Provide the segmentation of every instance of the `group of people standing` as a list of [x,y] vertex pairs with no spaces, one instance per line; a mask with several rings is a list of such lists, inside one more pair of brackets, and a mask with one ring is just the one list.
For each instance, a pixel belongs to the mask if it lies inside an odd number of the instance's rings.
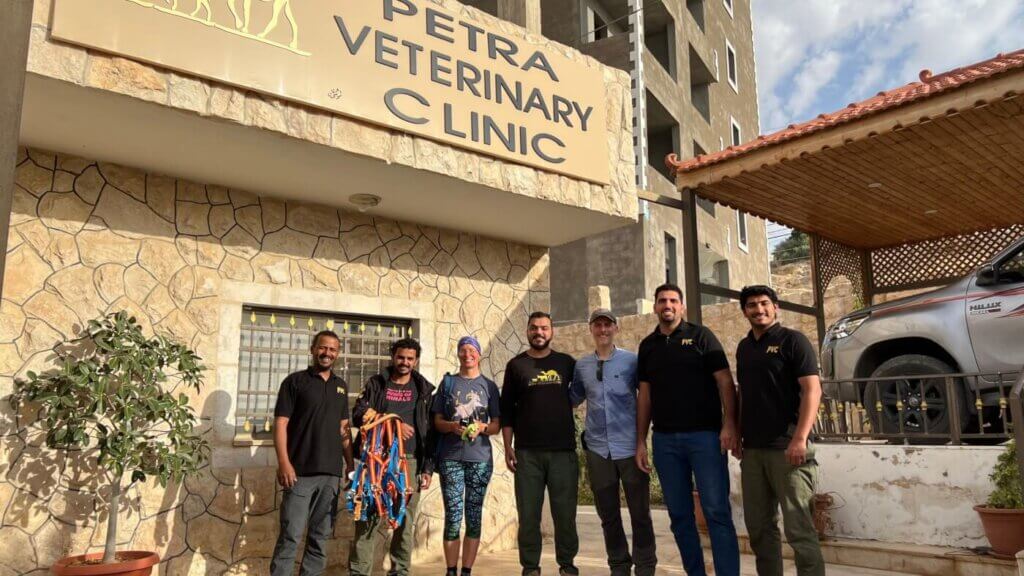
[[[409,575],[419,492],[429,488],[434,471],[439,474],[445,511],[443,550],[450,575],[470,576],[480,543],[484,498],[494,469],[490,437],[501,433],[507,469],[514,475],[520,562],[524,576],[539,576],[542,546],[541,519],[546,492],[554,526],[555,554],[560,576],[580,574],[574,562],[579,548],[576,521],[579,470],[574,408],[586,401],[585,429],[581,437],[588,476],[601,522],[611,576],[653,576],[658,561],[650,508],[651,455],[659,477],[674,536],[688,576],[705,575],[703,552],[695,521],[694,488],[707,521],[715,572],[719,576],[739,575],[739,548],[731,511],[728,453],[741,460],[744,517],[760,576],[781,576],[783,564],[778,515],[780,506],[787,540],[794,550],[800,576],[826,573],[813,522],[813,498],[817,469],[810,437],[821,394],[815,353],[806,336],[777,322],[778,297],[769,286],[749,286],[742,290],[739,304],[752,329],[736,348],[736,384],[720,341],[708,327],[686,322],[681,288],[667,283],[654,292],[658,324],[635,353],[616,346],[618,319],[609,309],[594,310],[588,322],[596,351],[578,360],[550,348],[555,332],[549,314],[534,311],[527,325],[528,349],[508,362],[501,389],[480,372],[481,344],[470,335],[458,341],[459,372],[445,375],[438,390],[416,369],[421,350],[418,341],[406,338],[391,345],[391,366],[366,382],[349,415],[346,383],[332,371],[341,340],[331,331],[317,333],[312,347],[313,365],[284,379],[275,410],[275,442],[283,491],[281,529],[270,571],[276,576],[292,574],[302,533],[307,532],[301,574],[320,574],[326,565],[325,543],[333,528],[343,478],[353,471],[353,446],[350,423],[358,428],[384,414],[400,415],[410,481],[414,488],[403,523],[394,530],[390,548],[390,575]],[[386,532],[381,518],[357,521],[348,563],[352,576],[368,576]],[[620,487],[624,495],[632,530],[632,551],[621,521]]]

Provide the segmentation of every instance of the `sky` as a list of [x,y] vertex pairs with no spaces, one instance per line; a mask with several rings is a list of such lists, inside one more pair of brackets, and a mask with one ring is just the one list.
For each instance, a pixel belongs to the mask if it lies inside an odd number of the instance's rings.
[[[761,134],[767,134],[870,97],[876,93],[918,80],[919,71],[926,68],[936,74],[1024,47],[1024,0],[752,0],[756,70]],[[769,243],[772,247],[789,235],[789,230],[773,224],[768,228]]]
[[789,124],[808,120],[823,112],[832,112],[878,92],[918,80],[920,70],[926,68],[936,73],[989,58],[1000,52],[1008,52],[1024,48],[1024,0],[752,0],[757,83],[762,135],[784,128]]

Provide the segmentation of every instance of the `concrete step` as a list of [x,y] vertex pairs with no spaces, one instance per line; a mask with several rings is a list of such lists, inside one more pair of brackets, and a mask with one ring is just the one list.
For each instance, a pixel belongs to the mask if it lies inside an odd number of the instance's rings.
[[[885,573],[919,574],[930,576],[1019,576],[1015,562],[1001,559],[964,549],[919,545],[830,538],[821,542],[823,556],[830,567],[829,574],[843,574],[832,569],[841,567],[856,570],[881,570]],[[748,537],[742,533],[739,537],[741,554],[752,554]],[[783,551],[785,559],[792,559],[792,549],[785,545]],[[710,549],[710,543],[706,535],[701,535],[705,549]],[[873,572],[849,572],[849,574],[869,574]]]

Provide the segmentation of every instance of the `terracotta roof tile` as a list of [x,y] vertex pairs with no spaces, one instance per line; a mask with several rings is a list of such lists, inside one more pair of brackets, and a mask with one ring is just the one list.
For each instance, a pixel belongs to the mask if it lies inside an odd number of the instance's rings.
[[851,103],[844,108],[829,114],[820,114],[815,119],[799,124],[791,124],[786,128],[737,146],[731,146],[719,152],[679,161],[677,155],[671,153],[666,159],[666,165],[676,172],[687,172],[756,150],[799,138],[803,136],[908,104],[987,78],[1012,70],[1024,68],[1024,48],[1010,53],[1000,54],[990,59],[935,75],[926,69],[920,72],[918,81],[887,91],[881,91],[872,97],[859,102]]

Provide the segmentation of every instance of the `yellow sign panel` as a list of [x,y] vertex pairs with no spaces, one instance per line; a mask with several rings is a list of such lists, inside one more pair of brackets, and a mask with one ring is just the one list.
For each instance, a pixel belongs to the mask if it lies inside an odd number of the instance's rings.
[[53,32],[54,38],[288,99],[515,162],[604,184],[609,180],[604,81],[601,70],[473,21],[425,0],[55,0]]

